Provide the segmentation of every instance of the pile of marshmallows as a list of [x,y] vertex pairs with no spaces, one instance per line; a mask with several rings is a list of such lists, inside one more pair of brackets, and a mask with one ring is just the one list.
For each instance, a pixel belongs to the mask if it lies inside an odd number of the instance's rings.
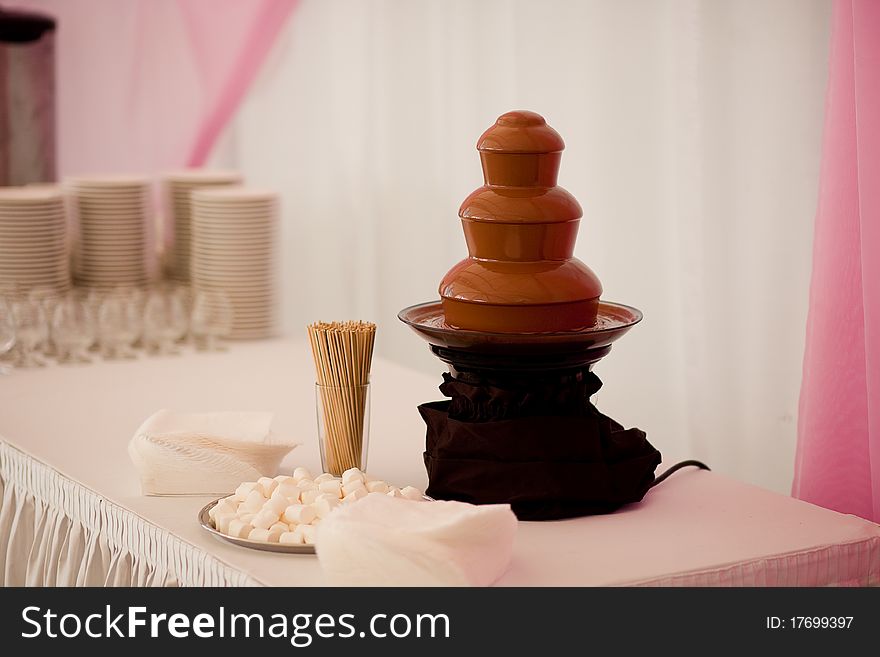
[[307,468],[297,467],[292,476],[279,475],[273,478],[263,477],[257,481],[241,483],[232,496],[221,499],[209,512],[215,528],[228,536],[266,542],[288,544],[314,544],[317,525],[338,506],[356,501],[373,492],[420,501],[424,499],[422,492],[411,486],[400,489],[373,478],[356,468],[345,471],[341,479],[327,472],[313,478]]

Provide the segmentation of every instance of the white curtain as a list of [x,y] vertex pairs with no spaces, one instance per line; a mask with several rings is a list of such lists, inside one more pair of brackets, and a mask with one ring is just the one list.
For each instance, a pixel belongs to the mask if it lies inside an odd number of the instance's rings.
[[380,353],[438,376],[442,368],[419,339],[396,321],[402,307],[436,298],[440,277],[466,253],[457,213],[461,200],[481,182],[475,139],[504,111],[521,107],[542,113],[567,141],[559,182],[578,198],[585,210],[576,253],[600,275],[607,299],[641,307],[646,317],[595,369],[606,385],[597,398],[600,408],[626,425],[642,427],[668,460],[694,456],[735,477],[788,492],[792,473],[828,52],[830,0],[595,0],[589,1],[305,0],[294,14],[213,161],[239,166],[253,184],[277,188],[283,195],[284,318],[288,332],[300,332],[309,320],[357,317],[378,321]]

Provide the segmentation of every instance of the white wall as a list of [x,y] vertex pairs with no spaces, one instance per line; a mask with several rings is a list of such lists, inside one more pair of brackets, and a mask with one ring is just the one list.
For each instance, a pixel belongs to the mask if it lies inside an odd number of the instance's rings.
[[466,253],[456,210],[465,196],[481,183],[475,140],[499,113],[518,107],[544,114],[567,141],[560,179],[585,209],[576,253],[603,279],[606,298],[640,307],[646,317],[595,370],[605,382],[598,406],[624,424],[642,427],[668,460],[692,456],[738,478],[787,492],[792,472],[826,75],[830,0],[705,1],[689,0],[618,0],[518,2],[305,0],[295,13],[215,158],[240,166],[252,183],[276,188],[284,194],[284,324],[294,334],[315,319],[367,318],[379,323],[379,353],[438,376],[442,368],[419,339],[397,322],[396,312],[405,306],[435,298],[442,274]]

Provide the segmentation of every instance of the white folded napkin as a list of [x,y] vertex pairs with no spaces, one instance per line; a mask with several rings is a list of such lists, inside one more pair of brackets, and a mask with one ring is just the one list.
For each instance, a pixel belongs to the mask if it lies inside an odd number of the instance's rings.
[[486,586],[498,579],[508,569],[518,522],[508,505],[474,505],[450,501],[419,502],[372,493],[358,501],[339,508],[322,520],[318,527],[316,541],[317,555],[330,584],[348,586]]
[[276,476],[281,459],[297,445],[275,443],[271,433],[272,414],[247,412],[187,413],[160,410],[148,418],[136,432],[128,447],[130,457],[140,475],[143,495],[219,495],[231,492],[243,481],[254,481],[263,476]]

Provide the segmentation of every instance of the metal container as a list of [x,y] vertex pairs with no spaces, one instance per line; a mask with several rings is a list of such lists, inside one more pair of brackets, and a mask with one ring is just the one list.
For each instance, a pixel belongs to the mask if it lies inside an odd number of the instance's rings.
[[55,20],[48,16],[35,13],[0,9],[0,186],[17,185],[40,182],[54,182],[56,178],[55,48]]

